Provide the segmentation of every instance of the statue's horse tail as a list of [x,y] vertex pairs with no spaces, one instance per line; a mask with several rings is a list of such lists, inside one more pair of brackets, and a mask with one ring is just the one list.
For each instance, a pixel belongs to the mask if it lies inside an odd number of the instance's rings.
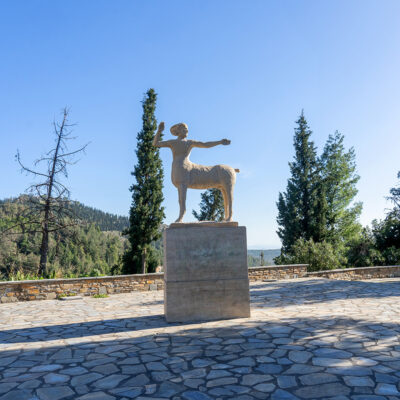
[[239,173],[240,171],[240,169],[235,169],[234,168],[235,172]]

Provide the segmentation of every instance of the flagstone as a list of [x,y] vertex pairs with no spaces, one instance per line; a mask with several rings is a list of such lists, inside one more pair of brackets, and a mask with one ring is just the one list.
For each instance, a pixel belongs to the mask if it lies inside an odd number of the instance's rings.
[[219,378],[229,376],[233,375],[232,374],[232,373],[225,370],[211,370],[207,376],[207,380],[210,380]]
[[295,394],[300,397],[306,399],[315,399],[331,397],[339,395],[348,395],[351,390],[347,387],[340,383],[327,383],[325,384],[306,386],[295,390]]
[[195,389],[199,387],[200,385],[204,385],[205,383],[205,379],[187,379],[183,382],[185,386],[189,388],[193,388]]
[[389,395],[396,396],[400,395],[400,394],[395,385],[390,384],[386,383],[379,383],[376,388],[375,391],[376,394],[385,395]]
[[55,386],[57,387],[53,387],[41,388],[37,389],[37,394],[40,400],[60,400],[71,396],[75,393],[74,392],[70,387],[66,386]]
[[206,394],[201,392],[195,391],[187,391],[182,394],[183,399],[188,400],[212,400],[212,398]]
[[64,383],[70,380],[70,376],[62,374],[54,373],[49,373],[43,377],[45,383],[51,384],[55,384]]
[[117,399],[115,397],[101,391],[97,391],[97,392],[88,393],[88,394],[79,397],[75,400],[113,400]]
[[94,373],[89,373],[82,375],[74,376],[71,381],[72,386],[82,385],[84,384],[88,384],[99,379],[103,377],[104,375],[98,373],[92,372]]
[[[33,396],[31,391],[29,390],[21,389],[23,390],[12,390],[2,395],[0,395],[0,400],[38,400],[37,396]],[[44,398],[43,400],[49,400],[48,398]],[[53,399],[56,400],[58,399]]]
[[294,351],[290,351],[288,356],[290,360],[291,360],[296,363],[306,363],[313,355],[314,354],[308,351],[304,351],[292,350]]
[[347,386],[356,386],[360,387],[363,386],[374,387],[375,385],[371,378],[367,377],[347,376],[346,376],[343,378]]
[[8,383],[0,383],[0,394],[5,393],[9,391],[18,385],[18,383],[12,382]]
[[303,385],[316,385],[320,384],[333,382],[338,381],[338,379],[336,375],[320,372],[316,373],[313,373],[300,376],[299,375],[299,379]]
[[206,385],[208,387],[222,386],[226,385],[233,384],[237,383],[237,378],[231,377],[223,377],[225,378],[221,378],[213,380],[208,381]]
[[93,383],[93,386],[102,389],[111,389],[117,387],[120,383],[122,381],[130,377],[127,375],[113,374],[98,380]]
[[272,392],[275,388],[276,386],[274,384],[270,383],[261,383],[254,386],[254,388],[255,390],[263,392]]
[[36,366],[30,369],[31,372],[49,372],[57,370],[62,368],[62,365],[58,364],[46,364],[42,365]]

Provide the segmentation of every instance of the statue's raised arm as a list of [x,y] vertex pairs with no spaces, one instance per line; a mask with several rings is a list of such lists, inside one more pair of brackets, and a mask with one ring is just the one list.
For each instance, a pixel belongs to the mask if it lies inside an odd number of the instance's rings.
[[232,221],[233,188],[236,180],[236,174],[239,170],[225,165],[205,166],[193,163],[188,158],[193,147],[204,148],[210,148],[219,145],[228,145],[232,142],[226,138],[218,141],[204,142],[191,140],[187,140],[188,130],[187,125],[183,123],[175,124],[169,130],[174,136],[178,136],[176,140],[160,141],[161,134],[164,129],[164,123],[161,122],[153,142],[154,146],[161,147],[170,147],[173,154],[173,159],[171,175],[172,183],[177,187],[179,195],[180,213],[176,222],[181,222],[186,211],[186,193],[188,188],[201,189],[217,188],[221,191],[224,199],[225,217],[224,221]]
[[160,122],[159,126],[153,141],[153,145],[160,148],[163,147],[170,147],[169,144],[170,141],[160,141],[160,137],[165,128],[165,126],[164,122]]
[[228,145],[232,142],[231,141],[227,139],[223,139],[219,141],[202,142],[198,141],[193,141],[192,139],[191,143],[193,147],[204,148],[210,148],[219,145]]

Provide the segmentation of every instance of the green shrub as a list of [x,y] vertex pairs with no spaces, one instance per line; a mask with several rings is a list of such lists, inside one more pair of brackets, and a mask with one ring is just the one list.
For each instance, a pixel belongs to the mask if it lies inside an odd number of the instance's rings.
[[77,296],[77,294],[72,292],[68,293],[62,293],[57,296],[58,299],[68,297],[72,297]]
[[341,267],[344,260],[340,254],[339,250],[334,248],[329,242],[322,242],[316,243],[311,239],[307,241],[301,238],[297,240],[293,246],[289,255],[281,255],[275,259],[276,264],[309,264],[308,270],[313,271],[342,268]]

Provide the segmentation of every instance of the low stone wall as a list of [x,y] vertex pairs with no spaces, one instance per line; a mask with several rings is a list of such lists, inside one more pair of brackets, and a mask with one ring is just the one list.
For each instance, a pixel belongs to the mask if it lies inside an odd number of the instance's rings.
[[[56,279],[25,281],[14,281],[0,282],[0,302],[5,303],[22,301],[54,299],[61,295],[69,295],[92,296],[96,294],[111,294],[137,291],[162,290],[164,283],[163,279],[164,277],[163,273],[143,274],[115,276],[78,278],[68,279]],[[273,279],[291,279],[305,276],[307,272],[307,265],[287,265],[279,266],[253,267],[249,268],[249,280],[253,281]]]
[[71,295],[92,296],[96,294],[111,294],[138,291],[159,290],[163,289],[163,274],[155,273],[153,274],[98,277],[77,278],[69,279],[55,279],[24,281],[0,282],[0,303],[6,303],[20,301],[39,300],[54,299],[61,295]]
[[[67,279],[57,279],[24,281],[0,282],[0,303],[22,301],[54,299],[61,295],[71,295],[92,296],[96,294],[108,294],[123,293],[137,291],[162,290],[164,285],[164,273],[156,273],[152,274],[145,274],[99,277],[94,277]],[[292,279],[304,277],[322,278],[348,280],[400,277],[400,266],[386,266],[328,270],[307,273],[307,264],[300,264],[296,265],[289,265],[254,267],[248,269],[250,282],[274,279]]]
[[313,272],[308,273],[307,276],[316,278],[319,277],[331,279],[346,280],[371,279],[400,277],[400,265],[394,266],[378,266],[370,267],[352,268],[344,269],[328,270]]
[[256,267],[251,267],[248,269],[250,281],[260,281],[274,279],[291,279],[305,277],[307,274],[307,264],[295,264],[291,265],[268,266]]

